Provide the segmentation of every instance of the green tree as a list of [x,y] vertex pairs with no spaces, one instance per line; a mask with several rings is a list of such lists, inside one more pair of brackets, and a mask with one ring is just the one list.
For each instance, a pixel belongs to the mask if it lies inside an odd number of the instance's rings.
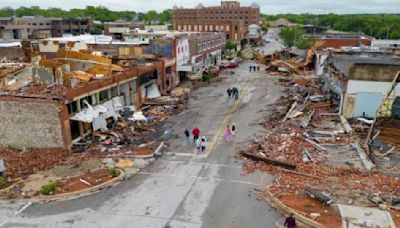
[[227,41],[226,42],[226,49],[230,50],[235,49],[237,45],[235,45],[237,44],[229,40]]
[[9,7],[3,7],[5,8],[1,8],[0,11],[0,17],[9,17],[14,16],[15,12],[15,10],[13,8]]
[[303,37],[304,33],[305,35],[305,30],[300,26],[296,26],[292,27],[288,27],[281,29],[281,31],[279,33],[280,36],[283,40],[286,46],[290,47],[294,46],[302,41]]
[[156,11],[152,10],[150,11],[148,11],[145,15],[145,22],[146,24],[150,24],[157,19],[158,19],[158,13]]

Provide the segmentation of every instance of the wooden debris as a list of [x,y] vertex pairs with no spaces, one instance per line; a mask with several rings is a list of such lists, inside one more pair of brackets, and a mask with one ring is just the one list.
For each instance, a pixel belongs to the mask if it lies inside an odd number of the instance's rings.
[[319,150],[323,152],[326,152],[327,150],[327,149],[323,147],[311,140],[307,138],[305,138],[305,141],[309,143],[314,147]]
[[240,153],[244,156],[253,160],[260,161],[270,164],[284,167],[290,169],[295,169],[296,167],[296,165],[292,163],[285,161],[278,160],[271,158],[261,156],[257,155],[244,151],[243,151]]

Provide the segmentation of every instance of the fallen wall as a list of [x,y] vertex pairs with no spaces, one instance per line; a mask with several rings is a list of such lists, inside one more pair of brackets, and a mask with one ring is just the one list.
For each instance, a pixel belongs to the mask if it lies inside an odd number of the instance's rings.
[[38,148],[65,147],[64,145],[58,108],[58,105],[51,103],[28,101],[25,99],[21,100],[0,100],[0,147],[11,147],[19,149]]

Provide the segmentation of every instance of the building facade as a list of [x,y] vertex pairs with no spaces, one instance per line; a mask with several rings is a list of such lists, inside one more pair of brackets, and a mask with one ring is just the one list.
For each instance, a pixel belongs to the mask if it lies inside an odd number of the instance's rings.
[[65,34],[79,34],[90,33],[92,29],[93,22],[91,18],[85,18],[67,19],[52,17],[32,17],[6,17],[0,18],[0,39],[8,40],[17,39],[42,39],[52,37],[61,37]]
[[172,17],[175,30],[182,31],[216,32],[226,32],[226,39],[233,41],[241,41],[245,36],[250,24],[258,24],[260,19],[260,9],[258,5],[254,4],[248,7],[242,7],[238,1],[222,1],[220,6],[210,7],[205,7],[200,4],[195,9],[179,8],[175,6],[172,12]]

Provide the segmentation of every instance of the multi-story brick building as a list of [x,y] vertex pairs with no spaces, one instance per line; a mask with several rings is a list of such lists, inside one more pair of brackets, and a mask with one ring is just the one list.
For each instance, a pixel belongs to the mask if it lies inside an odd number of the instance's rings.
[[245,36],[248,30],[248,26],[252,24],[258,24],[260,19],[260,7],[256,4],[246,7],[242,7],[238,1],[221,1],[221,6],[205,7],[200,3],[195,9],[191,9],[175,6],[172,14],[174,29],[180,31],[189,31],[212,32],[226,32],[226,38],[232,41],[240,41],[245,38]]
[[0,17],[0,39],[6,39],[4,40],[15,39],[37,39],[53,37],[61,37],[64,33],[75,34],[79,34],[90,33],[92,29],[93,25],[93,20],[90,18],[83,18],[67,19],[52,17],[35,17],[28,16],[24,17]]

